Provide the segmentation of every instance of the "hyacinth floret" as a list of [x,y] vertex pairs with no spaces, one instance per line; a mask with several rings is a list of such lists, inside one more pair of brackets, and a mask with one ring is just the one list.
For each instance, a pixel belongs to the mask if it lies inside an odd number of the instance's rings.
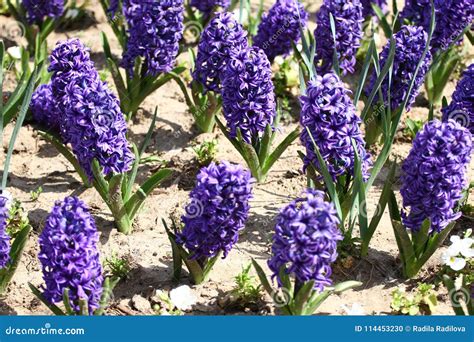
[[469,165],[472,148],[472,136],[468,130],[453,120],[444,123],[436,120],[426,124],[416,137],[409,155],[402,165],[402,184],[400,192],[403,198],[403,204],[402,219],[405,226],[415,232],[419,231],[424,221],[429,218],[431,222],[430,233],[441,232],[451,222],[460,217],[461,213],[456,211],[457,202],[463,197],[463,190],[468,186],[467,169]]
[[301,28],[305,29],[308,18],[308,14],[301,3],[295,0],[278,0],[267,13],[263,15],[262,20],[259,26],[257,35],[253,38],[253,45],[259,47],[264,50],[270,61],[273,61],[275,57],[288,55],[292,50],[292,43],[297,44],[301,37]]
[[315,281],[315,289],[322,291],[324,287],[332,285],[331,275],[332,271],[331,265],[337,258],[337,242],[343,239],[338,227],[340,222],[333,204],[324,200],[324,192],[308,189],[302,197],[297,199],[280,211],[276,224],[272,247],[272,256],[268,263],[270,269],[281,288],[283,285],[279,276],[281,269],[284,265],[286,273],[295,277],[297,284],[301,284],[310,281]]
[[234,165],[227,162],[222,162],[218,164],[212,163],[208,166],[201,169],[197,177],[197,184],[190,194],[190,202],[186,207],[186,214],[182,217],[183,229],[177,236],[177,243],[185,246],[190,252],[193,259],[200,260],[217,256],[221,252],[226,257],[238,239],[240,231],[244,228],[250,209],[249,202],[252,197],[252,187],[253,179],[249,171],[238,165]]
[[123,5],[123,10],[128,26],[128,37],[126,50],[124,51],[122,65],[132,76],[137,57],[142,57],[146,66],[146,74],[153,76],[171,71],[175,64],[179,49],[179,43],[182,37],[184,28],[184,7],[183,0],[174,0],[152,1],[145,2],[138,0],[124,0]]
[[22,4],[26,11],[28,21],[31,23],[41,23],[47,18],[59,18],[63,14],[64,10],[64,0],[22,0]]
[[334,40],[330,23],[330,13],[334,17],[336,38],[336,49],[340,68],[343,75],[355,73],[356,55],[363,34],[362,27],[363,18],[362,13],[362,6],[359,0],[324,0],[323,4],[316,16],[317,27],[314,33],[316,44],[316,56],[315,60],[317,67],[319,73],[326,73],[333,67],[334,47]]
[[206,91],[220,92],[221,84],[221,75],[225,69],[229,57],[231,52],[248,46],[247,33],[234,17],[232,13],[224,12],[217,14],[209,23],[201,34],[195,66],[193,73],[193,79],[203,85]]
[[[410,26],[403,26],[400,31],[394,35],[396,45],[393,66],[393,74],[390,83],[387,76],[381,86],[384,103],[387,103],[388,99],[389,83],[390,85],[391,103],[391,109],[394,111],[402,105],[408,95],[409,87],[415,73],[417,66],[423,55],[427,42],[427,34],[422,27]],[[428,51],[421,64],[417,74],[408,100],[406,109],[410,110],[412,104],[413,104],[431,64],[432,58],[432,54]],[[383,68],[389,56],[390,44],[386,44],[380,55],[380,68]],[[370,84],[366,94],[370,94],[375,84],[378,75],[374,72],[371,77]]]
[[0,192],[0,270],[6,267],[10,260],[10,254],[11,244],[10,246],[11,239],[7,231],[7,222],[9,215],[9,210],[10,198],[2,192]]
[[191,6],[196,8],[200,11],[208,15],[212,13],[215,9],[219,8],[226,9],[230,4],[230,0],[191,0],[190,3]]
[[78,313],[80,309],[79,300],[87,300],[90,315],[98,308],[102,292],[103,278],[97,245],[99,239],[95,223],[86,205],[79,199],[75,197],[69,197],[57,202],[48,217],[44,229],[39,238],[40,251],[38,256],[42,265],[44,282],[43,291],[44,297],[52,303],[62,302],[65,289],[69,289],[70,306]]
[[246,47],[232,53],[227,62],[226,68],[223,74],[223,88],[222,92],[223,106],[223,110],[231,136],[236,137],[239,128],[243,138],[248,143],[254,143],[265,130],[268,125],[272,125],[276,114],[276,103],[270,62],[264,52],[259,47]]
[[305,94],[300,99],[302,109],[300,121],[302,127],[301,142],[306,148],[306,155],[304,161],[305,169],[312,164],[319,171],[319,162],[314,147],[313,138],[326,164],[329,172],[335,181],[340,176],[346,174],[354,175],[355,157],[353,143],[358,147],[357,153],[362,163],[362,173],[364,180],[368,179],[371,162],[370,155],[366,152],[364,139],[360,130],[361,118],[356,114],[356,109],[350,97],[350,92],[335,73],[329,73],[322,76],[318,76],[309,83]]

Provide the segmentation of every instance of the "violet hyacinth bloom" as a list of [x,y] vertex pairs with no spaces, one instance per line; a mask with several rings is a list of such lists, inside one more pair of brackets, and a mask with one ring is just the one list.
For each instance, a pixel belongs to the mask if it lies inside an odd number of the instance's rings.
[[0,192],[0,269],[5,268],[8,264],[10,260],[10,251],[11,247],[10,242],[10,237],[6,231],[7,226],[7,222],[9,215],[9,198]]
[[51,18],[59,18],[63,14],[64,10],[64,0],[22,0],[22,4],[26,11],[28,21],[31,23],[41,23],[46,17]]
[[236,138],[237,134],[237,129],[240,129],[243,139],[248,143],[254,142],[265,130],[267,126],[272,124],[276,114],[276,104],[272,79],[272,74],[270,62],[264,52],[259,47],[247,47],[233,52],[227,62],[226,68],[223,74],[223,88],[222,92],[223,106],[223,110],[231,136]]
[[61,114],[57,107],[52,91],[52,83],[40,85],[35,91],[32,96],[30,107],[35,121],[41,124],[54,131],[59,131],[60,126]]
[[117,11],[118,11],[120,3],[120,0],[111,0],[109,4],[109,6],[108,11],[107,11],[111,18],[114,18]]
[[253,45],[259,47],[264,50],[270,61],[273,61],[275,57],[282,55],[285,56],[289,54],[292,49],[292,42],[297,44],[301,37],[301,27],[305,28],[308,20],[308,15],[303,6],[298,0],[277,0],[270,10],[262,16],[262,20],[259,25],[258,32],[253,41]]
[[216,256],[223,251],[223,257],[226,257],[238,239],[239,231],[244,228],[250,208],[249,201],[252,197],[252,178],[250,172],[239,165],[234,165],[227,162],[222,162],[217,165],[213,163],[201,169],[197,177],[197,184],[190,194],[190,202],[186,208],[186,214],[181,218],[184,225],[183,231],[177,234],[177,243],[183,245],[190,251],[193,259],[199,260]]
[[421,226],[425,219],[429,218],[431,222],[431,233],[442,231],[450,222],[460,217],[461,213],[455,213],[457,203],[462,197],[462,192],[468,185],[467,173],[472,147],[472,136],[468,130],[452,120],[445,123],[435,120],[426,124],[416,137],[409,155],[402,165],[402,184],[400,192],[403,198],[403,204],[402,219],[405,226],[415,232],[419,231]]
[[[391,82],[391,108],[394,112],[402,104],[407,96],[410,96],[405,110],[409,111],[417,95],[431,64],[432,56],[429,50],[424,58],[416,77],[411,93],[408,95],[409,87],[414,75],[417,66],[423,55],[427,42],[427,34],[422,27],[410,26],[403,26],[400,31],[394,35],[396,45],[393,66],[393,74]],[[380,68],[383,68],[387,60],[391,45],[387,43],[380,55]],[[389,81],[387,76],[381,86],[384,104],[388,101],[388,94]],[[375,84],[378,75],[374,72],[371,77],[370,84],[366,94],[370,94]]]
[[209,23],[201,34],[195,66],[195,69],[192,74],[194,80],[202,84],[206,91],[211,91],[220,92],[221,84],[220,78],[231,52],[248,46],[247,33],[235,19],[232,13],[224,12],[217,14]]
[[362,5],[363,9],[363,17],[373,16],[376,14],[375,13],[372,7],[372,4],[374,4],[381,8],[384,13],[388,10],[387,0],[361,0]]
[[99,239],[95,223],[86,205],[79,199],[75,197],[68,197],[56,203],[46,221],[45,227],[39,238],[40,251],[38,257],[42,265],[45,284],[43,294],[46,299],[52,303],[62,302],[64,290],[69,289],[70,304],[75,311],[79,313],[79,299],[88,300],[89,313],[92,314],[95,309],[99,308],[99,303],[102,292],[103,278],[97,245]]
[[448,121],[449,119],[453,119],[466,128],[474,135],[474,64],[471,64],[463,74],[462,78],[458,83],[452,97],[452,101],[449,106],[443,109],[443,121]]
[[105,175],[113,173],[123,173],[130,170],[134,157],[130,149],[126,138],[127,128],[125,120],[120,108],[118,99],[110,90],[105,82],[102,82],[90,59],[89,53],[79,40],[74,39],[59,44],[53,51],[50,60],[51,64],[49,69],[52,73],[52,88],[56,103],[61,111],[61,134],[64,141],[71,144],[73,150],[79,162],[89,177],[93,176],[91,164],[93,159],[97,159]]
[[[316,56],[315,61],[319,72],[324,74],[332,68],[333,64],[334,48],[336,48],[340,68],[343,75],[354,73],[356,61],[356,55],[363,34],[362,29],[362,24],[363,20],[362,13],[362,6],[359,0],[324,0],[323,4],[316,16],[317,27],[314,33],[316,44]],[[334,17],[336,37],[336,47],[334,47],[334,41],[330,23],[330,13]]]
[[200,11],[204,13],[209,15],[212,11],[218,7],[225,9],[226,8],[230,5],[230,0],[191,0],[190,3],[191,6],[196,8]]
[[293,275],[300,285],[305,282],[315,280],[315,289],[321,290],[332,284],[331,276],[332,272],[331,264],[337,259],[337,242],[343,239],[337,226],[340,222],[333,204],[324,200],[324,192],[308,189],[302,198],[297,199],[280,211],[276,224],[272,247],[272,256],[268,263],[269,267],[273,273],[273,277],[277,279],[279,287],[283,286],[279,274],[281,267],[285,266],[287,274]]
[[127,69],[130,75],[133,75],[136,57],[142,57],[147,68],[146,74],[154,76],[160,73],[165,73],[171,71],[175,63],[179,50],[179,42],[182,38],[184,27],[183,23],[184,15],[184,9],[183,0],[168,0],[144,2],[140,0],[124,0],[123,5],[123,12],[128,25],[128,34],[127,47],[123,57],[122,66]]
[[[467,26],[471,25],[474,18],[474,7],[471,0],[434,0],[436,25],[431,42],[432,53],[446,50],[463,31]],[[404,8],[401,13],[401,18],[409,20],[416,25],[421,26],[428,32],[431,18],[431,7],[430,0],[406,0]]]
[[362,173],[365,180],[370,176],[368,170],[371,165],[370,155],[366,152],[365,143],[360,128],[361,120],[356,113],[356,109],[349,95],[349,91],[334,73],[329,73],[323,76],[318,76],[308,84],[306,95],[301,96],[300,100],[302,108],[300,122],[302,127],[301,142],[306,148],[305,169],[312,164],[319,170],[319,162],[315,152],[312,137],[325,161],[329,171],[334,180],[344,174],[354,175],[355,155],[352,140],[358,148],[357,152],[362,163]]

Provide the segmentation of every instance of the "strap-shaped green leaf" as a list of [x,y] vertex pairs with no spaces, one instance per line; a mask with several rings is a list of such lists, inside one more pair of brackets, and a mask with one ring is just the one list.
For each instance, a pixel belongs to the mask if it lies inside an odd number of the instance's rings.
[[20,261],[27,241],[32,226],[28,225],[19,232],[18,233],[13,242],[10,249],[10,261],[8,265],[4,269],[0,270],[0,295],[2,295],[7,288],[18,267]]
[[305,314],[305,308],[308,304],[308,302],[311,296],[314,291],[314,285],[315,281],[311,281],[306,281],[295,295],[294,300],[292,311],[293,312],[298,315],[302,315]]
[[297,128],[287,135],[287,136],[275,149],[271,154],[265,161],[262,168],[262,173],[265,177],[269,171],[275,163],[288,148],[300,135],[300,129],[298,126]]
[[375,41],[373,38],[370,42],[369,46],[364,62],[358,83],[357,89],[355,93],[354,100],[354,105],[357,106],[359,100],[363,90],[368,74],[371,65],[371,61],[372,61],[371,57],[375,49]]
[[52,313],[58,316],[65,316],[65,314],[59,307],[54,304],[49,302],[43,295],[35,286],[30,283],[28,283],[28,285],[33,294],[45,305],[50,309]]
[[252,258],[252,263],[256,271],[258,277],[263,287],[270,296],[274,295],[274,291],[267,278],[264,271],[263,270],[257,262]]

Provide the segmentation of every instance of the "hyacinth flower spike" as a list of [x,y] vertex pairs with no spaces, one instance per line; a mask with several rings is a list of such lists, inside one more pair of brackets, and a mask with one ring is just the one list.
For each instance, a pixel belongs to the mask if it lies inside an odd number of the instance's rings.
[[34,52],[46,41],[48,36],[56,29],[65,10],[65,0],[25,0],[13,2],[11,0],[7,0],[8,10],[10,14],[14,17],[18,24],[17,30],[19,30],[18,34],[24,36],[28,42],[28,48],[30,53]]
[[119,231],[126,234],[131,232],[133,222],[148,195],[166,178],[173,172],[168,169],[159,170],[149,178],[134,192],[134,188],[140,162],[149,143],[155,126],[157,114],[157,109],[143,143],[138,147],[134,145],[130,148],[127,138],[127,125],[118,100],[105,83],[101,81],[99,75],[92,62],[88,51],[78,39],[72,39],[58,44],[50,56],[51,83],[40,87],[35,93],[31,107],[33,116],[45,130],[40,132],[42,137],[53,144],[71,163],[81,177],[85,186],[94,186],[111,211]]
[[263,182],[274,164],[285,151],[299,136],[299,127],[289,133],[283,141],[272,151],[272,145],[277,135],[281,111],[276,109],[276,103],[270,63],[264,52],[257,47],[244,47],[231,54],[223,74],[222,96],[223,100],[223,110],[226,121],[226,126],[217,118],[217,122],[220,129],[241,155],[246,162],[254,178],[259,182]]
[[340,222],[333,204],[325,201],[323,192],[308,189],[302,197],[295,200],[281,211],[277,218],[272,247],[272,255],[267,264],[272,272],[272,279],[276,279],[278,288],[274,289],[260,265],[254,259],[252,262],[263,287],[272,298],[275,304],[286,315],[312,315],[324,301],[333,293],[340,293],[363,284],[355,281],[348,281],[334,286],[331,279],[332,269],[331,264],[337,260],[337,243],[343,239],[337,226]]
[[[437,23],[431,43],[431,51],[433,55],[433,62],[426,78],[425,86],[428,96],[428,100],[434,105],[440,105],[444,90],[450,78],[456,67],[463,59],[462,45],[463,37],[466,34],[471,37],[471,46],[472,44],[472,34],[469,33],[474,16],[474,12],[471,0],[455,0],[451,1],[434,1],[436,21]],[[423,27],[427,31],[429,27],[429,22],[431,14],[428,0],[411,0],[406,2],[404,7],[400,15],[402,19],[415,25]],[[467,52],[469,48],[468,44],[464,44],[464,52]]]
[[[45,284],[39,289],[30,283],[29,286],[33,293],[56,315],[102,315],[112,296],[113,289],[118,282],[120,278],[110,277],[104,278],[99,258],[99,253],[97,245],[99,239],[95,222],[84,202],[76,197],[68,197],[56,203],[46,221],[45,226],[39,238],[40,249],[38,257],[43,269],[43,277]],[[56,303],[63,303],[64,309],[59,308]]]
[[447,123],[436,120],[427,123],[415,138],[413,147],[409,155],[402,165],[401,192],[403,200],[403,209],[400,213],[395,195],[392,191],[389,202],[390,214],[403,268],[403,275],[407,278],[415,277],[423,266],[441,245],[455,225],[455,221],[460,217],[457,206],[463,195],[463,190],[468,187],[467,174],[472,148],[472,135],[467,129],[450,119]]
[[201,169],[197,177],[197,184],[190,194],[190,203],[186,206],[185,213],[182,217],[180,227],[173,222],[172,230],[168,226],[165,220],[163,222],[172,246],[174,266],[173,278],[177,281],[181,276],[182,263],[186,265],[193,283],[199,284],[207,280],[214,265],[219,258],[225,259],[233,247],[237,243],[240,231],[244,228],[249,212],[250,207],[249,202],[252,198],[252,186],[253,180],[249,171],[238,165],[233,165],[224,161],[218,164],[212,163],[208,166]]
[[[38,73],[42,66],[37,66],[33,73],[27,81],[26,89],[23,94],[23,98],[16,117],[16,123],[8,145],[8,149],[3,166],[0,189],[0,296],[5,292],[18,266],[32,226],[27,223],[18,231],[10,231],[9,228],[10,209],[13,199],[7,188],[8,173],[16,139],[26,116]],[[3,106],[3,68],[0,68],[0,141],[3,145],[4,117],[7,108]],[[5,51],[3,42],[0,40],[0,66],[4,64]]]
[[[144,2],[136,0],[124,0],[117,8],[115,3],[106,3],[102,1],[103,6],[109,16],[113,14],[118,17],[118,13],[114,12],[121,8],[125,20],[110,20],[119,39],[122,43],[123,53],[121,62],[113,56],[108,39],[102,32],[103,47],[107,62],[107,66],[111,73],[118,92],[121,108],[129,121],[137,111],[148,96],[168,82],[175,76],[186,70],[184,65],[175,66],[179,51],[179,43],[183,35],[184,25],[184,9],[183,0],[176,0],[157,2]],[[120,72],[123,67],[124,73]]]
[[189,86],[187,84],[189,81],[186,74],[174,75],[174,79],[182,90],[187,105],[195,119],[195,123],[202,132],[209,133],[214,130],[216,122],[215,118],[221,109],[222,105],[221,92],[222,87],[221,82],[222,74],[225,68],[231,52],[237,49],[248,46],[247,33],[234,17],[232,13],[226,12],[222,12],[215,15],[202,32],[198,46],[197,57],[192,49],[190,49],[192,80]]

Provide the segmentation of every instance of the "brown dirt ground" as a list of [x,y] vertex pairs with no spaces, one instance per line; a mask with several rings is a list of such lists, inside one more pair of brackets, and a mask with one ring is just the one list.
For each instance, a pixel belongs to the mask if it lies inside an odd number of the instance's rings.
[[[171,182],[153,192],[138,217],[132,235],[126,237],[115,230],[111,215],[94,189],[84,189],[70,164],[54,148],[39,137],[31,125],[27,125],[22,129],[17,142],[9,179],[9,189],[24,205],[34,230],[27,245],[21,264],[6,294],[0,301],[0,313],[12,315],[49,314],[49,310],[34,297],[27,286],[28,281],[39,287],[42,283],[41,269],[37,258],[38,248],[37,237],[54,202],[72,194],[79,195],[90,207],[100,231],[100,249],[103,261],[114,253],[130,259],[133,265],[129,280],[124,281],[116,288],[114,301],[107,314],[120,315],[153,313],[148,309],[135,310],[132,299],[136,294],[149,299],[157,288],[168,290],[176,286],[170,281],[172,260],[170,245],[160,219],[182,213],[194,175],[192,166],[194,155],[191,147],[197,143],[214,138],[218,139],[219,147],[218,159],[240,163],[244,162],[221,133],[199,135],[193,127],[193,118],[188,111],[178,87],[173,83],[168,83],[147,99],[143,105],[145,111],[129,126],[131,140],[138,143],[143,139],[151,120],[150,114],[155,106],[159,107],[158,120],[148,152],[172,162],[177,171]],[[300,171],[301,164],[297,151],[302,149],[299,143],[294,143],[276,164],[266,182],[255,186],[250,217],[238,243],[226,260],[219,261],[211,274],[210,281],[200,286],[192,286],[199,299],[191,314],[256,314],[251,310],[225,310],[219,304],[234,284],[234,277],[254,258],[263,266],[269,256],[274,219],[279,210],[304,190],[306,182]],[[335,267],[335,281],[355,279],[364,282],[362,287],[328,299],[320,309],[320,314],[342,314],[341,304],[361,303],[367,314],[385,314],[390,312],[391,292],[398,286],[414,287],[417,281],[431,281],[439,264],[439,251],[430,261],[417,279],[405,283],[400,276],[400,265],[397,258],[398,251],[387,212],[386,211],[371,243],[369,255],[366,259],[340,260]],[[92,49],[92,56],[98,68],[103,69],[105,64],[98,32],[104,31],[114,43],[114,53],[121,54],[99,5],[91,5],[98,24],[87,29],[53,34],[49,39],[49,48],[53,47],[56,41],[76,36]],[[437,288],[440,302],[434,314],[453,314],[444,287]],[[369,211],[375,210],[384,180],[383,173],[369,195]],[[408,154],[411,144],[398,140],[392,154],[400,159]],[[256,308],[259,314],[273,313],[269,297],[265,297],[266,303]],[[426,118],[427,109],[415,106],[410,113],[411,117]],[[459,231],[473,227],[472,219],[465,218],[459,222]],[[37,201],[31,201],[29,193],[41,186],[44,190]],[[280,137],[294,129],[296,122],[286,122]],[[139,171],[142,178],[150,174],[150,166],[145,166]],[[3,145],[5,149],[12,126],[7,128]],[[310,13],[315,12],[321,1],[315,1]],[[181,283],[189,285],[189,278],[185,276]],[[447,92],[451,93],[455,86],[451,82]],[[470,176],[474,170],[474,161],[470,168]],[[0,21],[10,20],[0,16]]]

